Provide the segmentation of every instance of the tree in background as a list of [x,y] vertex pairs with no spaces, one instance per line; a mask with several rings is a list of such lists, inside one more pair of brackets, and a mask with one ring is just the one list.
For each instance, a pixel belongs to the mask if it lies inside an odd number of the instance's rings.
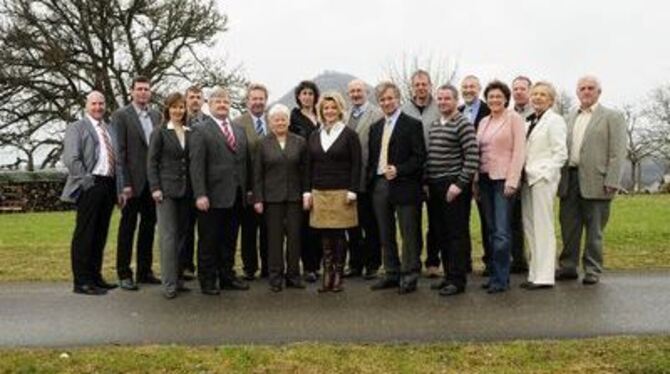
[[559,93],[554,105],[554,110],[559,114],[565,118],[575,106],[574,101],[574,97],[569,93],[565,90],[561,90]]
[[427,71],[430,75],[434,89],[443,84],[454,84],[458,70],[458,62],[454,59],[429,55],[423,58],[415,55],[411,56],[405,54],[398,61],[390,63],[386,70],[384,80],[389,80],[394,83],[400,88],[403,102],[410,100],[412,96],[411,87],[411,76],[417,70],[421,69]]
[[[228,17],[218,11],[214,0],[0,0],[0,127],[0,146],[14,148],[20,155],[17,163],[29,170],[54,166],[60,158],[62,150],[62,138],[66,124],[72,122],[82,111],[86,94],[95,88],[105,95],[109,113],[129,102],[129,84],[135,75],[145,75],[151,79],[157,102],[168,91],[181,90],[194,83],[206,87],[218,85],[228,88],[236,106],[241,107],[241,97],[245,81],[238,66],[228,70],[224,60],[208,58],[206,49],[214,47],[219,36],[227,30]],[[44,158],[38,165],[37,157]]]

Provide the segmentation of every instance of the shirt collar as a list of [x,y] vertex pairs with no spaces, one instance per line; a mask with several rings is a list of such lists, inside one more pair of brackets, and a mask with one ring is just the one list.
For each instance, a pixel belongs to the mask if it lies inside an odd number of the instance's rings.
[[143,108],[133,102],[132,105],[138,115],[140,115],[144,114],[148,112],[148,106],[146,106]]
[[386,122],[391,121],[392,125],[394,125],[398,118],[401,112],[401,109],[399,108],[390,116],[385,116],[385,120]]
[[598,101],[591,106],[585,109],[580,108],[578,111],[580,114],[586,112],[584,113],[592,114],[598,107]]
[[358,106],[353,106],[352,109],[352,115],[357,118],[358,117],[359,117],[367,110],[368,106],[368,102],[367,101],[362,104]]
[[[173,122],[171,121],[169,121],[166,126],[167,129],[170,130],[174,130],[175,128],[175,126]],[[182,126],[182,128],[186,131],[190,131],[190,128],[187,126]]]
[[85,115],[88,120],[92,123],[95,128],[101,121],[97,120],[96,120],[87,113]]
[[228,118],[222,120],[215,117],[216,116],[211,115],[210,116],[214,121],[217,125],[222,126],[226,125],[230,122],[226,119]]
[[326,135],[330,135],[329,136],[339,132],[345,126],[343,122],[341,121],[339,121],[334,124],[329,132],[327,132],[325,131],[323,125],[321,128]]
[[264,114],[259,117],[255,116],[253,113],[249,112],[249,113],[252,118],[254,125],[256,124],[259,119],[265,124]]

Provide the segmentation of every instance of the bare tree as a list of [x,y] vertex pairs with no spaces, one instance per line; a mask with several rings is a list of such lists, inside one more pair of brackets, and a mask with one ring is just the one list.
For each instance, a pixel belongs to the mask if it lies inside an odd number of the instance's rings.
[[[129,84],[133,76],[140,74],[150,77],[158,101],[166,93],[195,83],[205,86],[219,85],[229,87],[234,95],[240,92],[245,81],[238,68],[227,69],[224,61],[207,58],[203,53],[203,48],[215,46],[216,38],[227,29],[228,18],[219,12],[214,0],[10,0],[0,0],[0,126],[0,145],[14,148],[22,154],[20,160],[28,170],[55,165],[62,153],[61,139],[66,124],[74,120],[81,111],[86,93],[96,88],[104,94],[110,112],[129,102]],[[35,160],[38,155],[45,158],[38,166]],[[232,98],[239,106],[240,96]]]
[[421,69],[427,71],[435,88],[440,85],[448,83],[454,84],[458,70],[458,62],[451,58],[437,57],[430,55],[423,57],[404,54],[402,58],[389,64],[385,71],[385,75],[383,79],[392,81],[400,88],[403,101],[410,100],[412,96],[411,85],[411,76],[417,70]]
[[619,109],[623,113],[626,124],[627,140],[627,157],[631,164],[631,179],[633,182],[633,192],[639,192],[641,187],[642,162],[648,159],[653,159],[660,149],[661,144],[658,140],[658,131],[652,126],[648,122],[642,115],[641,111],[631,104],[625,104]]
[[648,96],[648,102],[644,111],[644,115],[650,120],[655,132],[655,138],[658,143],[658,148],[657,157],[661,158],[666,161],[670,161],[670,84],[665,84],[653,89]]
[[568,115],[575,105],[573,96],[566,91],[562,89],[559,93],[554,105],[554,110],[559,114],[564,117]]

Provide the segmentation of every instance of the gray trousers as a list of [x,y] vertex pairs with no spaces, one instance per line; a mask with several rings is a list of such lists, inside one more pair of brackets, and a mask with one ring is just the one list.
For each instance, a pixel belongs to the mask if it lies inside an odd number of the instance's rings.
[[[295,282],[299,281],[300,275],[301,237],[302,219],[303,215],[301,203],[297,202],[283,202],[279,203],[264,203],[264,216],[266,224],[268,245],[268,260],[269,280],[271,285],[282,285],[284,278]],[[284,252],[284,244],[286,238],[286,249]]]
[[157,212],[160,252],[161,278],[163,286],[166,290],[176,290],[178,283],[179,249],[182,248],[187,237],[189,226],[189,215],[193,205],[193,199],[189,198],[165,198],[162,202],[157,205]]
[[[419,225],[419,206],[415,204],[403,205],[397,205],[389,203],[389,189],[388,180],[379,177],[375,182],[373,193],[373,206],[378,225],[383,255],[383,264],[387,278],[399,280],[403,277],[402,281],[406,283],[413,283],[417,281],[421,267],[420,257],[421,251]],[[397,214],[402,242],[402,260],[399,254],[396,236],[396,214]]]
[[592,274],[596,275],[602,273],[603,265],[603,233],[609,217],[611,200],[605,200],[585,199],[581,197],[579,186],[578,170],[571,168],[569,172],[568,191],[567,195],[560,200],[559,216],[563,243],[563,249],[559,258],[559,267],[561,272],[576,274],[579,263],[580,247],[583,231],[586,235],[585,246],[582,258],[582,265],[586,274]]

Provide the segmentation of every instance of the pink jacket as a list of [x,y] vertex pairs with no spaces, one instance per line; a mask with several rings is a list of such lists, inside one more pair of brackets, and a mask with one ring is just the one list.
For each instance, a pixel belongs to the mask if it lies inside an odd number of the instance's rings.
[[[488,130],[491,118],[490,115],[482,119],[479,125],[477,133],[477,139],[480,146],[480,170],[488,170],[489,177],[494,180],[505,179],[505,185],[511,187],[518,188],[519,182],[525,159],[525,145],[526,141],[524,120],[521,116],[512,110],[506,109],[504,115],[504,122],[496,128]],[[482,141],[488,142],[488,146],[483,146]]]

